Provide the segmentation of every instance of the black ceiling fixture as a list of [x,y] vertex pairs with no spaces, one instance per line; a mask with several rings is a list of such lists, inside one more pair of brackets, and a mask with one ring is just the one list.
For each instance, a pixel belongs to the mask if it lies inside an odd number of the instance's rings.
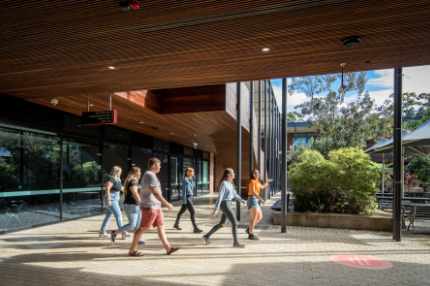
[[126,12],[134,10],[138,10],[140,9],[140,5],[139,1],[133,0],[129,1],[120,1],[119,4],[121,11],[122,11]]
[[360,44],[362,40],[360,36],[347,36],[349,37],[345,37],[342,41],[343,48],[346,50],[349,50],[357,48]]
[[339,94],[340,104],[342,104],[344,100],[344,97],[347,87],[344,83],[344,69],[345,63],[341,63],[340,65],[342,69],[341,80],[341,85],[338,91]]

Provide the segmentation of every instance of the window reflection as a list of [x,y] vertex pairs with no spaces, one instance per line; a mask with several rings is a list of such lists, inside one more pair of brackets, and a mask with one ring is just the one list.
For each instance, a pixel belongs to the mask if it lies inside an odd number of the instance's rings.
[[5,231],[23,228],[45,223],[54,222],[59,220],[59,203],[60,199],[59,182],[60,141],[58,137],[46,134],[0,127],[0,231]]

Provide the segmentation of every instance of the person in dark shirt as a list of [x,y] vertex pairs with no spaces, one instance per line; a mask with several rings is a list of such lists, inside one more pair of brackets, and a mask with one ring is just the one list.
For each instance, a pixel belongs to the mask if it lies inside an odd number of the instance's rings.
[[[121,210],[119,205],[120,197],[120,193],[123,189],[120,178],[122,171],[121,167],[117,166],[114,166],[111,171],[105,185],[105,197],[107,208],[106,215],[101,227],[100,234],[100,238],[106,238],[110,236],[106,232],[106,230],[110,220],[114,214],[117,224],[118,228],[121,228],[123,226]],[[124,233],[123,238],[129,235],[128,233]]]
[[195,182],[193,180],[194,172],[194,168],[187,168],[184,178],[182,182],[183,202],[182,206],[177,216],[176,221],[173,227],[179,230],[182,230],[179,225],[180,219],[182,215],[187,209],[190,213],[190,217],[194,228],[194,233],[199,233],[204,232],[196,226],[195,217],[195,209],[192,200],[193,195],[195,194],[196,186]]
[[[124,204],[124,210],[127,215],[129,223],[124,225],[117,230],[111,232],[111,240],[113,245],[115,243],[115,239],[118,234],[123,233],[127,231],[133,231],[139,228],[141,219],[141,212],[139,207],[141,200],[139,194],[141,187],[138,181],[141,176],[141,169],[138,167],[132,167],[125,181],[124,186],[124,193],[125,197]],[[144,244],[144,241],[139,241],[139,244]]]

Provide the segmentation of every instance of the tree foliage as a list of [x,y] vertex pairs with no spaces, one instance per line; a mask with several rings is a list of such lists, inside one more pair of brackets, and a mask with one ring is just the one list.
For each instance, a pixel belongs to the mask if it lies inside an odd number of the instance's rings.
[[[356,73],[345,73],[345,82],[348,91],[356,91],[356,100],[340,104],[340,99],[338,94],[331,90],[331,85],[337,76],[315,76],[297,79],[290,86],[291,90],[299,89],[305,92],[306,96],[311,99],[295,108],[301,108],[302,115],[307,118],[310,123],[316,125],[321,137],[314,142],[310,148],[318,150],[325,156],[329,150],[347,147],[363,147],[367,141],[380,136],[390,129],[390,118],[380,116],[381,111],[381,107],[376,106],[375,101],[371,99],[369,93],[364,91],[365,85],[367,81],[366,72],[358,72]],[[326,91],[328,93],[324,96],[315,96]]]
[[426,155],[417,154],[415,155],[411,155],[411,159],[407,166],[407,168],[411,173],[415,175],[416,178],[425,183],[430,183],[430,157]]

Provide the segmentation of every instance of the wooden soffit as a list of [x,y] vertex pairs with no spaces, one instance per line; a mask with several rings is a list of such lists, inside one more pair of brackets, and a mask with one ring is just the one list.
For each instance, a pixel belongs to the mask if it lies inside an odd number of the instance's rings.
[[[0,7],[0,92],[25,99],[135,90],[154,90],[168,88],[209,85],[259,79],[333,73],[340,72],[339,63],[346,63],[346,71],[368,70],[430,64],[430,1],[398,0],[303,0],[299,1],[271,0],[142,1],[139,11],[121,12],[117,1],[96,0],[88,1],[60,1],[42,0],[37,1],[2,1]],[[362,41],[361,46],[353,50],[344,50],[341,43],[345,36],[361,35]],[[261,52],[264,47],[270,48],[270,52]]]

